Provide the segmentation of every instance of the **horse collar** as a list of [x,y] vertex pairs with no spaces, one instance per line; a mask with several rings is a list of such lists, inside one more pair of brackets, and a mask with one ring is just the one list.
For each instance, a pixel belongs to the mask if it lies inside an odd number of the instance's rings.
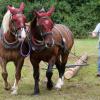
[[15,49],[19,47],[21,43],[18,41],[16,41],[12,43],[8,43],[5,38],[3,34],[3,30],[1,28],[0,30],[0,39],[2,43],[2,46],[3,44],[4,48],[9,49]]
[[[32,36],[31,39],[32,49],[33,51],[37,51],[38,52],[43,50],[54,46],[55,45],[55,41],[54,40],[52,36],[52,40],[48,43],[47,44],[45,39],[42,40],[44,41],[40,41],[34,38],[34,36]],[[52,33],[47,33],[49,34],[45,34],[43,37],[50,34]]]

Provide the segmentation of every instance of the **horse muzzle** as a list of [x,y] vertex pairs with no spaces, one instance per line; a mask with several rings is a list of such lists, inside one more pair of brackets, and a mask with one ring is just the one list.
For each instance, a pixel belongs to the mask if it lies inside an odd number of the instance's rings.
[[19,41],[24,41],[26,37],[26,32],[24,28],[20,28],[22,29],[19,31],[18,37],[17,37]]

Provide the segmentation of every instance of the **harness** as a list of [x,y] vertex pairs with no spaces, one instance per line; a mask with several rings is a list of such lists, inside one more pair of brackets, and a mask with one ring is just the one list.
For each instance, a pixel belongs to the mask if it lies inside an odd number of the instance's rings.
[[[20,45],[21,43],[17,40],[11,43],[10,43],[6,40],[4,35],[3,34],[3,29],[1,25],[0,34],[0,38],[1,42],[4,47],[4,48],[9,49],[17,49]],[[11,34],[15,36],[16,35],[18,34],[17,29],[13,20],[11,20],[11,22],[13,26],[13,31],[10,32]],[[15,15],[14,13],[12,16]],[[19,11],[18,13],[20,13]]]
[[9,49],[15,49],[19,47],[21,43],[17,40],[11,43],[7,42],[7,40],[6,40],[4,35],[3,34],[3,29],[1,27],[0,32],[0,38],[1,42],[4,47],[4,48]]
[[[34,51],[39,52],[47,48],[49,48],[47,44],[45,42],[44,38],[43,39],[42,41],[35,39],[33,35],[31,38],[30,36],[31,40],[30,38],[32,49]],[[43,38],[44,36],[43,34],[42,36]],[[46,33],[46,35],[47,35],[47,34]]]
[[[53,32],[49,32],[45,33],[42,35],[40,35],[44,38],[46,35],[50,35],[51,34],[52,35],[52,39],[51,43],[53,44],[49,45],[45,43],[45,39],[42,40],[44,41],[40,41],[36,39],[32,36],[31,37],[31,42],[32,50],[38,52],[42,51],[42,50],[56,46],[62,47],[61,48],[63,52],[64,50],[64,54],[66,51],[69,51],[66,46],[65,43],[65,39],[61,31],[54,25],[54,27],[53,28],[57,30],[61,36],[62,40],[61,38],[61,43],[56,42],[54,39],[53,35],[54,33]],[[32,40],[32,38],[33,38],[33,39]]]
[[[65,42],[66,41],[64,37],[62,31],[61,33],[60,29],[58,29],[55,25],[54,27],[60,34],[62,39],[60,40],[62,40],[61,43],[56,43],[56,45],[59,45],[62,49],[64,52],[64,54],[67,50],[69,53],[68,47],[66,47]],[[62,26],[64,27],[63,24]],[[60,25],[61,25],[61,24],[60,23]]]

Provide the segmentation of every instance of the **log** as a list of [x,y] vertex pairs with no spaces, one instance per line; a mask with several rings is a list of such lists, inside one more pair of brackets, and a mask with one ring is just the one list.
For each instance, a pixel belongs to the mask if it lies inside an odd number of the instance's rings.
[[[64,75],[65,79],[69,79],[75,76],[78,72],[81,67],[82,66],[76,66],[73,68],[69,68],[65,71]],[[75,65],[80,65],[86,63],[88,58],[87,54],[86,53],[80,57],[75,63]]]

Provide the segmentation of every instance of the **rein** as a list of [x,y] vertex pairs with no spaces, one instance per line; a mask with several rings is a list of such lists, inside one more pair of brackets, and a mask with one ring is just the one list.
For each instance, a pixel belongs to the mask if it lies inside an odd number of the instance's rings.
[[[24,57],[26,57],[30,54],[31,50],[31,45],[30,36],[27,35],[26,38],[26,40],[28,44],[29,49],[26,55],[25,53],[24,55],[23,51],[23,47],[25,40],[24,38],[24,42],[23,40],[20,47],[20,54]],[[31,34],[30,33],[30,32],[27,31],[27,33]]]
[[24,54],[23,52],[23,48],[22,50],[24,42],[25,40],[21,43],[20,52],[20,54],[24,57],[26,57],[30,54],[31,50],[31,48],[30,41],[27,42],[29,47],[29,50],[27,54]]

